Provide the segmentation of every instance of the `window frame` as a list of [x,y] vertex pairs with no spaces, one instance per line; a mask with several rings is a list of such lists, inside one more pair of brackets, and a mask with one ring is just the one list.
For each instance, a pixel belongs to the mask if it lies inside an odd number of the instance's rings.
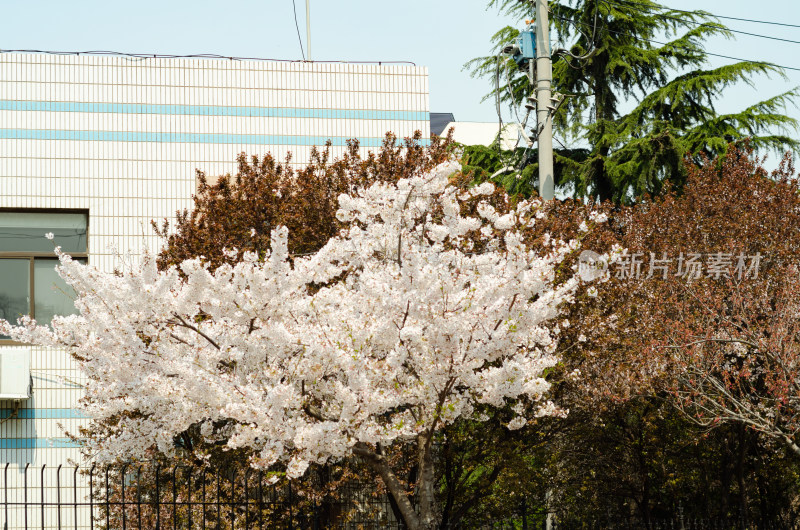
[[[29,301],[30,316],[35,319],[35,302],[34,291],[35,287],[34,272],[34,260],[43,258],[58,261],[53,251],[49,252],[4,251],[0,248],[0,259],[28,259],[29,263]],[[9,213],[38,213],[61,214],[83,214],[86,219],[86,252],[73,252],[67,253],[72,257],[78,259],[85,259],[88,264],[89,254],[88,250],[90,243],[90,219],[89,210],[85,209],[55,208],[0,208],[0,212]],[[6,339],[0,338],[0,346],[18,346],[26,344],[10,339]]]

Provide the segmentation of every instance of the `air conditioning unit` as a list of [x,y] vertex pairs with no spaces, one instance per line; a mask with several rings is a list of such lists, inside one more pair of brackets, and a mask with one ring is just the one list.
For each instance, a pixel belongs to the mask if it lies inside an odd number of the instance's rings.
[[25,400],[31,398],[31,352],[30,348],[22,347],[2,347],[0,350],[0,399],[7,400]]

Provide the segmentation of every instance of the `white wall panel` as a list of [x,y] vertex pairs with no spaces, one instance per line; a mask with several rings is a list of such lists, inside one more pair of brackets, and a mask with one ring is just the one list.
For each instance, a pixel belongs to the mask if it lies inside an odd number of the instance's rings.
[[[236,156],[242,152],[261,155],[270,152],[280,160],[291,150],[295,166],[307,161],[313,145],[323,145],[327,138],[334,140],[334,156],[343,154],[346,138],[361,138],[363,151],[378,149],[387,130],[402,138],[420,130],[425,138],[429,135],[427,69],[410,66],[267,62],[194,59],[148,59],[133,61],[117,57],[0,54],[0,208],[84,209],[89,213],[89,263],[109,271],[120,264],[115,251],[140,253],[145,245],[156,249],[161,242],[151,233],[150,219],[173,218],[176,210],[190,207],[197,168],[212,176],[236,170]],[[78,449],[67,444],[63,428],[77,430],[83,420],[75,412],[82,376],[67,352],[36,348],[32,355],[33,398],[23,403],[20,417],[0,423],[0,463],[58,466],[78,457]],[[10,402],[0,402],[0,419],[14,407]]]

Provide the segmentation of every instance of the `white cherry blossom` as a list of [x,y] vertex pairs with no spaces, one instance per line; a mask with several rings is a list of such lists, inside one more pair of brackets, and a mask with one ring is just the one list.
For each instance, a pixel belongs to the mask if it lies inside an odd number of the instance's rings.
[[[54,318],[51,329],[26,320],[16,327],[0,321],[0,332],[23,342],[68,348],[79,359],[88,381],[82,407],[96,422],[122,417],[110,436],[86,440],[99,460],[145,458],[149,447],[172,453],[174,437],[194,425],[208,441],[222,440],[231,448],[247,447],[257,468],[283,464],[289,477],[301,476],[309,465],[358,454],[377,471],[396,500],[409,528],[426,528],[433,524],[432,441],[437,430],[461,417],[487,419],[477,406],[514,407],[509,428],[522,428],[532,417],[566,413],[544,398],[549,386],[542,373],[557,363],[555,333],[560,305],[572,298],[578,279],[554,285],[555,269],[576,246],[574,242],[540,248],[527,247],[522,232],[543,215],[538,201],[524,202],[502,217],[487,201],[479,205],[477,218],[461,216],[461,202],[481,199],[495,190],[489,183],[462,194],[448,184],[448,177],[459,168],[451,162],[428,173],[392,184],[380,183],[341,199],[338,219],[351,222],[349,229],[312,256],[291,258],[287,251],[287,229],[273,231],[271,251],[264,260],[247,253],[240,263],[210,271],[198,258],[159,273],[152,256],[145,255],[139,268],[121,275],[100,272],[59,252],[62,276],[75,288],[80,315]],[[411,443],[420,456],[419,509],[415,511],[377,447]],[[474,252],[466,241],[471,236],[497,239],[486,252]]]

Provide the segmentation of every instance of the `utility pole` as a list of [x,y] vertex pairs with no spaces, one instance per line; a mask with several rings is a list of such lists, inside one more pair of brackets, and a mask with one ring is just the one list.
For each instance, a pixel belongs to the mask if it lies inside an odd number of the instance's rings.
[[553,138],[551,110],[553,110],[551,89],[552,75],[551,48],[549,33],[548,0],[533,0],[535,4],[535,20],[536,58],[534,71],[534,61],[529,62],[531,83],[535,77],[535,92],[537,115],[539,178],[539,196],[546,201],[554,198]]
[[307,60],[311,61],[310,39],[311,35],[310,9],[310,0],[306,0],[306,20],[307,40],[306,44],[307,52]]

